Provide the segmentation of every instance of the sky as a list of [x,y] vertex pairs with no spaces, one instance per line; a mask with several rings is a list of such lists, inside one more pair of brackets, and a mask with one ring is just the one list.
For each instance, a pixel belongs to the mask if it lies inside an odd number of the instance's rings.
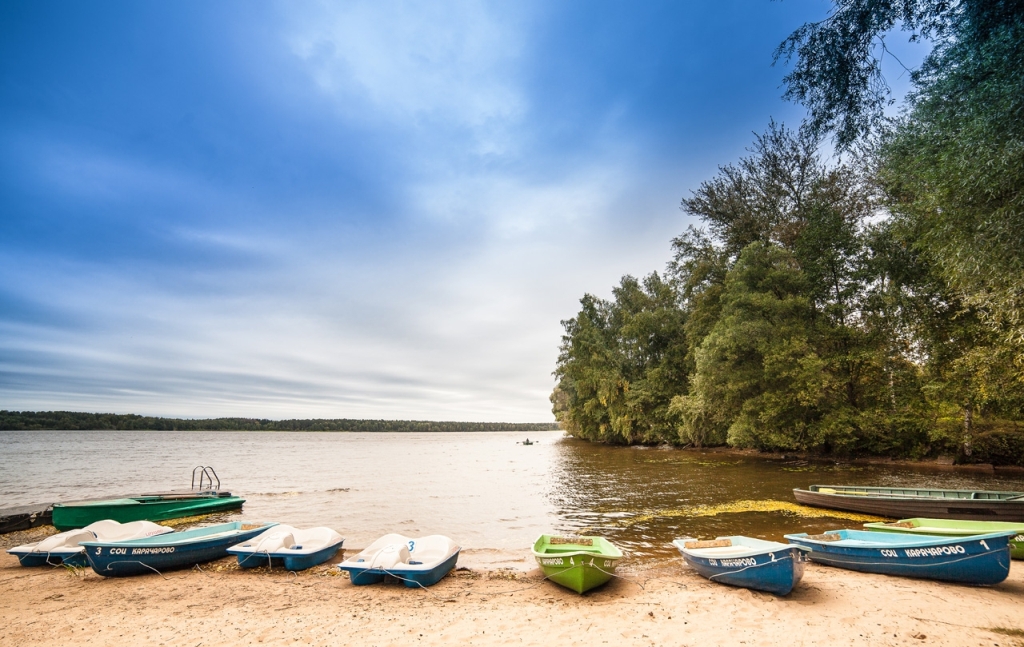
[[[530,422],[553,421],[549,399],[564,320],[574,316],[585,292],[607,298],[622,276],[662,271],[671,255],[670,241],[693,221],[678,209],[681,199],[739,156],[771,118],[796,126],[804,108],[782,100],[785,65],[771,66],[774,47],[803,22],[824,18],[830,5],[823,0],[694,0],[690,2],[521,1],[341,2],[288,1],[65,2],[1,0],[0,5],[0,409],[93,411],[182,417],[349,418]],[[899,39],[887,43],[907,64],[922,54]],[[888,75],[896,94],[905,91],[905,74]]]

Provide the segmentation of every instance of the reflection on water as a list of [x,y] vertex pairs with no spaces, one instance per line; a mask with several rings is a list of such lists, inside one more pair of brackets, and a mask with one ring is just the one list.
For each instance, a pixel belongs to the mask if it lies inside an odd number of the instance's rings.
[[607,536],[635,558],[643,559],[674,554],[669,541],[683,535],[706,537],[736,533],[780,540],[784,533],[858,525],[863,520],[855,515],[822,516],[830,513],[796,506],[790,490],[813,483],[836,483],[1024,490],[1024,478],[947,472],[918,468],[782,461],[673,450],[600,446],[562,437],[561,432],[530,432],[537,445],[523,446],[524,433],[457,433],[413,434],[261,432],[0,432],[0,508],[43,502],[114,496],[156,489],[187,488],[194,465],[214,465],[225,487],[247,499],[241,518],[278,521],[301,527],[326,524],[346,536],[346,549],[361,548],[388,531],[409,535],[446,534],[467,547],[521,554],[541,532],[590,532]]

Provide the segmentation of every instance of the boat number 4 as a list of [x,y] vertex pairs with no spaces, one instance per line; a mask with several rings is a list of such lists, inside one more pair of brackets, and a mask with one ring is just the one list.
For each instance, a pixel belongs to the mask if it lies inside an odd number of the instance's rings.
[[894,550],[890,549],[881,549],[880,552],[882,556],[887,557],[894,557],[892,558],[898,557],[898,553]]

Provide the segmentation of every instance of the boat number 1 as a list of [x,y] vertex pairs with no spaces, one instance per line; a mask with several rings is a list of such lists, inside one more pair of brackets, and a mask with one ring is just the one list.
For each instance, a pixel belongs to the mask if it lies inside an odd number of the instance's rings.
[[880,552],[882,556],[889,557],[898,557],[898,553],[894,550],[890,549],[881,549]]
[[985,540],[980,540],[980,544],[987,550],[991,550],[990,549]]

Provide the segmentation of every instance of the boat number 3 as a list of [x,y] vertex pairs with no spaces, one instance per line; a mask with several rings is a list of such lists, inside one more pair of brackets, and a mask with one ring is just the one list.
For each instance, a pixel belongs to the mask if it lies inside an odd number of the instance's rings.
[[415,542],[414,540],[410,540],[408,543],[408,547],[411,553],[414,550]]
[[96,555],[100,555],[102,550],[102,547],[97,547],[95,553]]
[[887,557],[898,557],[898,553],[894,550],[890,549],[881,549],[880,552],[882,556]]

